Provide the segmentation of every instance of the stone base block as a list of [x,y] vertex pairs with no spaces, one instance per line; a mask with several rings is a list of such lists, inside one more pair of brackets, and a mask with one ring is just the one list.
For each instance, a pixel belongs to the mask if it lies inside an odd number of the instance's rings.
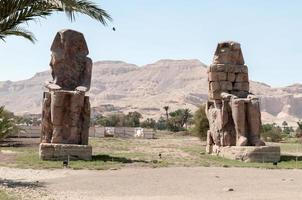
[[89,145],[84,145],[64,144],[57,144],[45,143],[41,143],[39,149],[39,155],[40,159],[45,160],[65,160],[69,158],[71,160],[91,160],[92,158],[92,147]]
[[222,157],[235,160],[240,160],[246,162],[270,162],[275,163],[280,161],[280,147],[278,146],[258,146],[260,147],[252,146],[232,146],[228,147],[220,147],[218,152],[216,154]]

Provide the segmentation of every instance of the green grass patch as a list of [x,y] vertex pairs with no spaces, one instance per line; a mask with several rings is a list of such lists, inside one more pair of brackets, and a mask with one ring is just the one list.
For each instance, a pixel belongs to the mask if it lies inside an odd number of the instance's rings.
[[301,154],[302,156],[302,144],[300,143],[279,143],[278,145],[280,146],[281,150],[281,152],[287,154],[285,153],[290,153]]
[[5,191],[0,189],[0,199],[3,200],[17,200],[17,198],[11,194],[9,194],[9,193]]

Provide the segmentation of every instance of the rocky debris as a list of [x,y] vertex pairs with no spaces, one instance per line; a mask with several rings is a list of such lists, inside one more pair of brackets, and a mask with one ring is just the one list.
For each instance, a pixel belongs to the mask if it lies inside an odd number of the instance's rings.
[[235,190],[232,188],[226,187],[224,188],[223,189],[224,192],[230,192]]

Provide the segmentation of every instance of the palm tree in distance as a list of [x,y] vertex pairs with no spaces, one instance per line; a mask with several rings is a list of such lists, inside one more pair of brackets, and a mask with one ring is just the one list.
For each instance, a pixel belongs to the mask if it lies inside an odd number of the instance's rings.
[[183,126],[184,124],[187,130],[187,126],[189,119],[193,117],[193,115],[191,113],[190,109],[184,109],[183,112]]
[[166,120],[168,120],[169,116],[168,112],[169,108],[169,106],[164,106],[163,109],[165,110],[166,114]]
[[35,36],[29,31],[19,26],[30,21],[35,21],[40,18],[45,18],[55,12],[65,12],[70,20],[73,21],[75,20],[75,13],[80,13],[88,16],[100,22],[104,25],[106,25],[107,21],[111,21],[112,19],[108,13],[104,10],[100,8],[92,2],[87,0],[0,0],[0,38],[4,41],[6,37],[12,35],[24,37],[32,42],[36,40]]

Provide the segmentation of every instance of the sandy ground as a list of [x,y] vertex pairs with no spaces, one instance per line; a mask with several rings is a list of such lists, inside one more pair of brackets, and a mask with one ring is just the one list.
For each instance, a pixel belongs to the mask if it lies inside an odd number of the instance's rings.
[[[139,200],[144,199],[157,200],[206,199],[217,200],[222,199],[239,200],[267,200],[302,199],[302,170],[271,170],[247,168],[203,168],[205,167],[191,168],[174,168],[160,168],[156,169],[146,168],[126,168],[121,170],[111,171],[103,171],[73,170],[66,169],[58,170],[41,170],[0,168],[1,188],[7,188],[12,192],[27,193],[25,199],[39,199],[78,200],[86,199],[89,200],[114,200],[118,199],[129,200]],[[235,191],[225,191],[231,188]]]

